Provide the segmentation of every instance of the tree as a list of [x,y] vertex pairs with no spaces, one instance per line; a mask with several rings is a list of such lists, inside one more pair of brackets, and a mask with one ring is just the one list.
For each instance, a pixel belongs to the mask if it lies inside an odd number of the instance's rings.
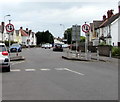
[[38,31],[36,34],[37,42],[37,45],[45,43],[49,43],[53,44],[54,42],[54,38],[52,34],[47,30],[48,31],[43,32],[45,31],[41,32]]
[[64,39],[67,39],[67,43],[70,44],[71,44],[72,40],[72,28],[67,28],[69,29],[65,30],[64,35]]

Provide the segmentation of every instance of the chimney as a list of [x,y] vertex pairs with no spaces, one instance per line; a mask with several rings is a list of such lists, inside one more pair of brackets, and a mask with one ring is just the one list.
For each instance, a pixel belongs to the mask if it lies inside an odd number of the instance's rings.
[[115,11],[111,9],[110,12],[110,18],[113,14],[113,11]]
[[107,14],[107,18],[110,18],[110,11],[108,9]]
[[106,19],[106,15],[103,15],[103,21],[107,20]]
[[20,27],[20,29],[23,29],[23,27]]
[[2,28],[1,30],[3,34],[4,31],[5,23],[3,22],[1,22]]
[[26,28],[27,33],[28,32],[28,28]]
[[120,0],[118,3],[118,7],[119,13],[120,15]]
[[113,10],[108,10],[107,12],[108,20],[113,14]]
[[30,34],[32,31],[33,30],[29,30],[29,36]]

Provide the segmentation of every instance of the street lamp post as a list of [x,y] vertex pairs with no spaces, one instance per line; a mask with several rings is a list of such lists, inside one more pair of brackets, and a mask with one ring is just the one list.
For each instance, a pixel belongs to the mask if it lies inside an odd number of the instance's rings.
[[[65,33],[65,25],[64,24],[60,24],[61,27],[62,25]],[[67,38],[67,44],[68,42],[68,34],[66,32],[66,38],[67,36],[66,40]]]
[[[5,30],[5,18],[12,15],[9,14],[4,16],[4,22],[3,20],[4,24],[3,26]],[[3,30],[2,35],[2,43],[4,41],[3,38],[4,38],[4,34],[5,34]]]

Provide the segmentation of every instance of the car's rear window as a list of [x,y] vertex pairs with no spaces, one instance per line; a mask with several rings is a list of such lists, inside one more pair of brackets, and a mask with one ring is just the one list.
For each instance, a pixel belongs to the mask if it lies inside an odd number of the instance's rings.
[[5,51],[6,51],[6,47],[4,45],[0,45],[0,52]]

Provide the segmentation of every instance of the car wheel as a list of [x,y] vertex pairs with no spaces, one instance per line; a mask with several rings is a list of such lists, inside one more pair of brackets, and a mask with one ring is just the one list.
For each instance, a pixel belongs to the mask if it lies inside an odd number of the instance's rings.
[[2,69],[2,72],[10,72],[10,66],[7,67]]

